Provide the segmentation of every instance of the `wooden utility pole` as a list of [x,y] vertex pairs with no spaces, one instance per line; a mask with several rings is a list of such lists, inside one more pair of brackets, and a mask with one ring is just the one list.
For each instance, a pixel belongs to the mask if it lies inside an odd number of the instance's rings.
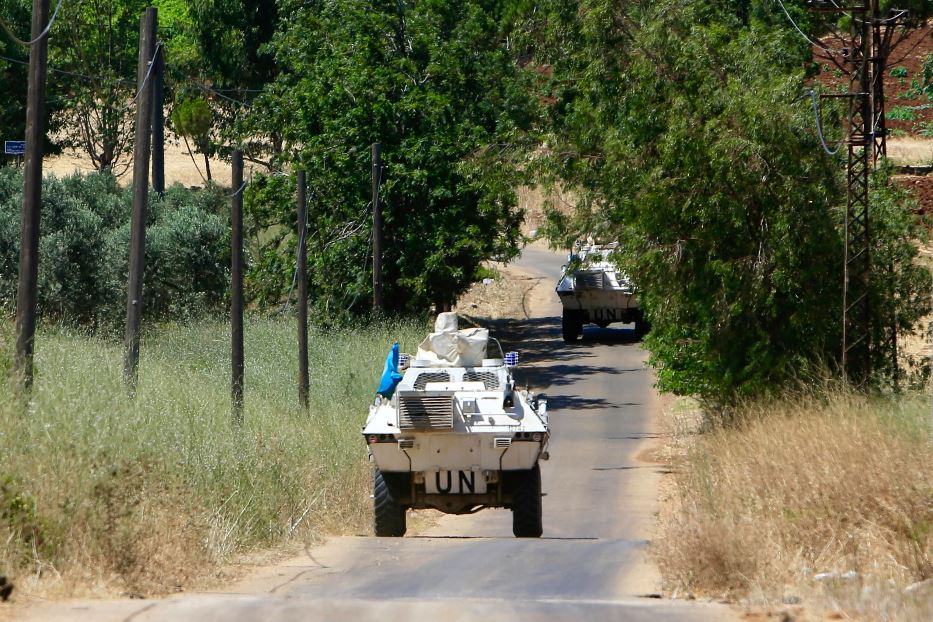
[[308,365],[308,309],[306,240],[307,236],[307,188],[305,171],[297,171],[297,216],[298,252],[297,278],[298,284],[298,324],[299,376],[298,381],[299,401],[303,409],[308,409],[309,374]]
[[163,46],[157,45],[151,79],[153,83],[152,94],[153,98],[152,119],[152,189],[161,196],[165,193],[164,154],[164,81],[165,59]]
[[242,227],[243,209],[243,152],[237,149],[232,155],[232,186],[234,192],[231,198],[231,353],[232,371],[231,394],[233,422],[236,426],[242,424],[243,414],[244,371],[243,294],[243,231]]
[[152,84],[149,65],[154,58],[157,22],[157,10],[149,6],[141,17],[138,65],[138,86],[136,124],[134,151],[134,186],[127,296],[127,315],[125,337],[124,379],[131,393],[135,393],[137,378],[139,354],[139,337],[142,313],[145,235],[149,178],[149,168],[152,110]]
[[45,105],[48,35],[40,37],[45,28],[49,15],[49,0],[33,0],[29,65],[25,140],[26,144],[24,182],[24,193],[21,222],[21,238],[15,323],[16,345],[14,360],[14,373],[18,384],[22,391],[27,392],[33,384],[33,364],[37,303],[38,252],[40,227],[43,145],[45,130]]
[[380,189],[382,173],[381,158],[381,143],[372,143],[372,198],[373,222],[373,310],[378,313],[383,311],[382,253],[382,218],[380,202]]

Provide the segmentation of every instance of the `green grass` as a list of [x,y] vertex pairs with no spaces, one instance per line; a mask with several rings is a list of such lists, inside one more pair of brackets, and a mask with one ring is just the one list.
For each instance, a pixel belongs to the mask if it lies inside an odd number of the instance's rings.
[[[244,422],[241,428],[231,424],[230,397],[229,329],[225,323],[212,322],[154,327],[143,337],[136,400],[129,399],[122,382],[122,346],[64,328],[41,330],[36,343],[36,384],[28,405],[17,400],[9,382],[0,382],[0,569],[15,576],[51,576],[64,586],[93,584],[158,593],[197,583],[236,554],[297,539],[308,540],[327,533],[366,531],[368,522],[369,468],[360,432],[390,344],[398,338],[404,350],[413,350],[426,328],[418,323],[388,323],[359,328],[312,332],[310,340],[310,411],[298,408],[295,320],[254,319],[245,326],[246,373]],[[0,323],[0,369],[8,379],[13,339],[11,322]]]
[[888,111],[888,118],[893,120],[908,121],[915,121],[916,116],[913,108],[901,106],[895,106]]

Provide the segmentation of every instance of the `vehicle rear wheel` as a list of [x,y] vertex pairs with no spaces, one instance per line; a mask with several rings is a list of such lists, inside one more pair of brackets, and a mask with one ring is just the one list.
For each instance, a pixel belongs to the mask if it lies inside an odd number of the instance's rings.
[[406,529],[406,509],[400,502],[402,490],[410,476],[406,473],[383,473],[378,468],[374,468],[374,510],[373,514],[375,535],[381,537],[399,537],[404,536]]
[[539,537],[543,534],[542,517],[542,502],[540,468],[537,464],[531,469],[520,471],[511,472],[513,533],[516,537],[525,538],[534,538]]
[[564,342],[569,343],[576,342],[582,333],[583,322],[581,312],[573,310],[564,310],[562,317],[562,334]]

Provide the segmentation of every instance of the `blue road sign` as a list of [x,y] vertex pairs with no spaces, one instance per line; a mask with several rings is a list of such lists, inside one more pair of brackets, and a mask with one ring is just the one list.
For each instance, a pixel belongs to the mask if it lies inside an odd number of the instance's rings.
[[26,141],[4,141],[4,153],[7,155],[24,155],[26,147]]

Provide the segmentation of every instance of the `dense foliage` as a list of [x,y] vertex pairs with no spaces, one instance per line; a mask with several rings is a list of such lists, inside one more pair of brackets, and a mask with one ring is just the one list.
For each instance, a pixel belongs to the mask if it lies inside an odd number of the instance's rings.
[[264,0],[183,0],[186,8],[185,19],[170,43],[172,59],[171,84],[173,100],[176,105],[195,98],[204,98],[211,105],[212,121],[209,141],[203,141],[198,148],[206,155],[227,157],[234,144],[243,148],[247,159],[258,160],[267,157],[267,153],[277,153],[280,143],[275,133],[270,137],[240,133],[237,126],[249,108],[250,102],[279,72],[269,44],[279,23],[278,3]]
[[138,44],[140,16],[148,4],[148,0],[85,0],[63,4],[54,29],[54,36],[49,36],[49,63],[58,70],[50,75],[49,82],[60,85],[67,90],[67,105],[60,112],[60,122],[66,130],[58,139],[63,146],[76,148],[88,156],[96,169],[122,172],[131,167],[130,158],[135,110],[132,100],[136,92],[135,77],[138,61]]
[[[574,214],[552,208],[546,232],[557,247],[589,235],[624,242],[618,260],[634,279],[655,330],[646,340],[662,388],[720,404],[769,392],[813,366],[836,365],[841,351],[844,161],[825,155],[817,137],[807,92],[818,68],[808,36],[845,37],[852,20],[844,13],[813,13],[804,0],[631,0],[469,0],[458,2],[399,0],[159,0],[161,38],[168,62],[169,122],[207,157],[239,148],[265,169],[254,173],[245,191],[248,298],[259,307],[279,305],[293,286],[296,247],[295,170],[306,169],[309,183],[309,289],[320,319],[344,318],[368,312],[372,295],[371,143],[382,145],[383,271],[386,307],[392,313],[446,307],[476,276],[483,260],[513,258],[521,240],[515,190],[521,182],[560,186],[579,199]],[[65,131],[55,134],[63,144],[81,145],[100,169],[113,169],[129,146],[140,3],[67,2],[51,40],[50,108]],[[109,176],[49,183],[40,291],[44,313],[88,321],[119,316],[128,212],[111,206],[128,200]],[[153,205],[147,295],[151,313],[190,308],[220,298],[226,259],[220,194],[188,195],[177,189]],[[874,177],[872,190],[874,366],[887,380],[898,376],[893,337],[913,329],[927,300],[928,271],[916,265],[914,240],[922,234],[907,196],[892,185],[887,168]],[[4,173],[0,296],[11,305],[18,223],[13,173]],[[22,132],[23,66],[2,60],[6,88],[0,95],[0,130],[13,137]],[[0,0],[0,17],[25,34],[29,7],[23,0]],[[908,0],[914,23],[929,15],[933,1]],[[25,51],[2,39],[0,53],[22,61]]]
[[[25,110],[23,104],[26,100],[28,59],[22,47],[15,43],[4,33],[0,31],[0,56],[4,57],[0,62],[0,80],[4,86],[0,91],[0,140],[22,140],[25,134]],[[19,0],[0,0],[0,15],[11,29],[16,29],[24,38],[29,31],[30,11],[26,3]]]
[[[562,2],[552,2],[544,20],[529,22],[525,33],[542,62],[553,62],[550,152],[542,167],[554,179],[578,189],[580,201],[574,218],[555,213],[549,233],[562,242],[592,231],[625,244],[619,259],[635,281],[655,329],[647,340],[661,389],[699,396],[717,405],[770,391],[810,367],[838,361],[841,348],[844,185],[840,183],[841,162],[825,155],[816,137],[809,102],[803,99],[809,49],[802,54],[794,31],[738,14],[731,3],[714,1],[618,3],[595,0],[579,11]],[[876,363],[888,363],[886,333],[896,315],[900,330],[915,325],[926,298],[927,271],[914,265],[912,240],[920,233],[916,220],[905,211],[905,196],[894,197],[879,177],[873,210],[874,238],[879,261],[873,303],[877,316]]]
[[[472,281],[481,262],[491,257],[509,258],[516,253],[521,215],[515,205],[515,143],[532,124],[533,101],[523,87],[524,79],[508,50],[506,34],[500,30],[501,2],[478,0],[456,3],[340,0],[333,2],[281,2],[279,10],[290,18],[272,42],[281,74],[253,108],[252,133],[280,134],[284,150],[280,160],[307,170],[310,189],[309,258],[315,300],[332,313],[365,309],[371,299],[371,262],[367,268],[371,234],[369,199],[371,195],[370,143],[381,142],[383,152],[382,189],[385,228],[383,267],[386,307],[391,311],[423,309],[427,304],[447,305]],[[280,222],[293,230],[294,217]]]
[[[44,182],[39,274],[39,307],[43,317],[106,326],[118,326],[125,314],[131,192],[118,186],[112,174],[76,175],[63,180],[48,177]],[[167,190],[164,199],[152,194],[147,227],[146,268],[144,287],[144,307],[147,317],[181,317],[212,308],[222,301],[228,286],[227,219],[219,214],[225,203],[222,195],[209,191],[193,192],[178,185]],[[20,236],[19,217],[22,204],[22,175],[11,167],[0,170],[0,306],[11,309],[15,306]]]

